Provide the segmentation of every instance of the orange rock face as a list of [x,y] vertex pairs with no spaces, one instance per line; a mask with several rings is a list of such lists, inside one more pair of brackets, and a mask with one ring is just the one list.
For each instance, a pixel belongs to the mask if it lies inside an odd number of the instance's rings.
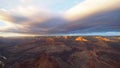
[[88,40],[82,37],[78,37],[74,40],[79,41],[88,41]]
[[110,39],[98,36],[96,37],[94,37],[100,40],[107,41],[112,41]]

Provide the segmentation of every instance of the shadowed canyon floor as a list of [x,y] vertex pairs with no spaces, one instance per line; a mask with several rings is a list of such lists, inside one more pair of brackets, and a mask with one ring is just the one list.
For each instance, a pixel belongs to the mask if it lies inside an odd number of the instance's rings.
[[24,37],[14,38],[16,37],[7,38],[1,37],[0,40],[0,68],[120,68],[120,37],[118,36],[79,36],[50,36],[46,37]]

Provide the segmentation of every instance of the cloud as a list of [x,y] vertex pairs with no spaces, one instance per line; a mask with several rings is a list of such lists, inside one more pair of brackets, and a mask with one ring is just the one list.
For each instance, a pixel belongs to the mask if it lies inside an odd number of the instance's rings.
[[119,4],[120,2],[120,0],[108,0],[110,1],[106,0],[86,0],[81,3],[73,7],[67,11],[66,10],[65,17],[66,18],[69,20],[76,20],[77,18],[80,19],[81,17],[81,19],[88,16],[93,14],[96,13],[102,12],[109,11],[120,8]]
[[68,23],[65,25],[64,25],[63,29],[68,29],[66,33],[84,33],[97,32],[118,31],[119,33],[120,29],[120,7],[119,5],[120,1],[118,0],[108,0],[110,1],[106,0],[87,0],[83,2],[72,8],[65,13],[65,17],[63,17],[69,21],[69,23]]
[[[10,24],[8,29],[8,25],[5,26],[0,29],[0,32],[10,32],[17,33],[32,34],[43,34],[50,33],[53,29],[54,31],[54,28],[61,24],[65,23],[64,22],[62,18],[60,16],[56,15],[55,14],[43,9],[39,9],[35,7],[30,7],[31,6],[27,7],[20,7],[11,11],[6,11],[0,10],[1,14],[0,12],[0,20],[2,20],[5,24],[7,24],[5,23]],[[20,11],[15,11],[18,10]]]
[[1,11],[0,9],[0,20],[11,21],[11,19],[10,14],[6,12],[2,9]]
[[25,3],[32,2],[34,0],[20,0],[20,2]]
[[0,36],[5,37],[16,37],[21,36],[19,37],[24,36],[33,36],[35,35],[27,34],[16,33],[4,32],[5,33],[0,32]]
[[81,19],[81,18],[78,17],[79,19],[73,21],[69,21],[69,23],[65,24],[67,25],[62,28],[67,29],[68,29],[68,32],[71,33],[84,33],[88,32],[86,33],[95,32],[101,32],[114,31],[118,31],[119,33],[120,29],[120,18],[119,20],[120,16],[120,9],[115,9],[115,10],[104,12],[102,12],[96,13]]
[[41,35],[58,34],[66,34],[77,33],[75,34],[83,33],[102,32],[100,33],[107,32],[120,32],[120,7],[119,5],[120,1],[118,0],[85,0],[85,1],[72,8],[64,13],[64,15],[60,15],[45,9],[46,8],[42,8],[34,6],[18,6],[18,7],[11,10],[6,10],[4,9],[0,10],[0,20],[5,23],[7,24],[7,25],[1,28],[0,27],[0,32],[7,33],[15,33],[26,34]]

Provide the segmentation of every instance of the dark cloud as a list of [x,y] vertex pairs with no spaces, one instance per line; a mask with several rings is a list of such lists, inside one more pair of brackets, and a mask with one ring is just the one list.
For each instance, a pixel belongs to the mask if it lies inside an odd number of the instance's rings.
[[67,32],[65,33],[84,33],[89,32],[87,33],[92,32],[105,32],[109,31],[107,32],[112,31],[118,31],[119,33],[120,29],[120,18],[119,20],[120,16],[120,9],[114,9],[114,10],[103,12],[95,13],[89,16],[82,19],[78,19],[74,21],[72,21],[66,24],[64,24],[62,28],[65,29],[67,29]]
[[83,18],[82,19],[78,17],[78,19],[73,21],[71,21],[67,20],[62,17],[53,15],[50,14],[49,16],[44,13],[35,13],[35,15],[31,16],[26,16],[19,14],[13,14],[13,13],[11,14],[6,12],[0,11],[1,16],[2,18],[0,19],[5,20],[6,20],[10,22],[16,26],[17,27],[12,27],[5,30],[0,30],[0,32],[11,32],[15,33],[32,34],[39,35],[43,34],[41,35],[57,34],[64,34],[79,33],[83,33],[102,32],[100,33],[107,32],[120,32],[120,8],[118,8],[111,10],[107,11],[103,11],[97,12],[93,14]]

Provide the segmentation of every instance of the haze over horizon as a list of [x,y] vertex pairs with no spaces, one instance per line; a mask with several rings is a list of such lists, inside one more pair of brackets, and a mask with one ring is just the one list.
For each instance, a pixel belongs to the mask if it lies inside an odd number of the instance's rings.
[[1,1],[0,2],[0,36],[25,36],[44,35],[52,35],[50,34],[57,35],[81,35],[104,35],[111,36],[120,35],[120,8],[119,3],[120,5],[120,0],[64,0],[55,0],[51,1],[47,0],[41,1],[43,0],[14,0],[10,1],[5,0]]

